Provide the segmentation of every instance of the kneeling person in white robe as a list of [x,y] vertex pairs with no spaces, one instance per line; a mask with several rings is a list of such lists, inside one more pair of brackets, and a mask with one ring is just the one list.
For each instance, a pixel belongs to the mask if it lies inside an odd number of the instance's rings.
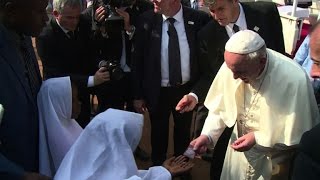
[[209,110],[209,114],[205,122],[201,135],[196,139],[190,143],[197,152],[201,153],[206,150],[206,146],[210,143],[215,144],[226,126],[230,127],[234,126],[224,162],[221,179],[235,180],[242,179],[270,179],[275,176],[281,179],[287,179],[289,166],[294,150],[299,142],[302,134],[310,129],[317,124],[319,114],[311,85],[308,76],[301,67],[290,59],[270,49],[266,48],[264,40],[256,33],[249,30],[239,32],[232,36],[226,44],[224,57],[225,61],[218,73],[212,84],[205,101],[205,105]]
[[148,170],[138,170],[135,161],[134,156],[132,151],[137,147],[141,137],[143,125],[143,116],[140,114],[124,111],[112,109],[108,109],[108,110],[97,115],[88,125],[66,155],[61,164],[54,179],[57,180],[87,180],[91,179],[98,180],[112,180],[135,179],[158,180],[168,180],[175,176],[191,170],[193,164],[185,161],[184,157],[172,158],[165,161],[163,166],[158,166],[152,167]]
[[78,97],[78,90],[75,85],[71,83],[70,77],[62,77],[60,78],[54,78],[44,81],[38,94],[37,102],[38,100],[39,118],[39,172],[50,177],[54,176],[63,158],[83,130],[79,124],[75,120],[79,114],[81,109]]

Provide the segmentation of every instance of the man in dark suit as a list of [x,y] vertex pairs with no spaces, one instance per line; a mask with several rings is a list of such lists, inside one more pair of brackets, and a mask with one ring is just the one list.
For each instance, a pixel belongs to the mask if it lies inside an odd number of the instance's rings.
[[[99,102],[98,111],[101,112],[109,108],[124,109],[125,105],[127,111],[133,111],[132,100],[131,85],[130,81],[131,77],[131,56],[132,42],[134,38],[135,26],[137,17],[143,12],[152,8],[152,4],[150,2],[142,0],[135,0],[131,2],[134,3],[125,7],[117,7],[117,11],[118,15],[122,16],[124,20],[117,20],[109,21],[105,19],[110,15],[110,10],[106,8],[114,1],[104,0],[94,0],[92,5],[84,11],[85,16],[91,19],[92,23],[93,38],[94,40],[95,58],[98,61],[104,60],[111,61],[119,66],[123,72],[123,77],[119,78],[115,77],[116,78],[111,77],[112,80],[106,83],[101,84],[95,91]],[[114,6],[110,7],[114,9]]]
[[8,179],[12,180],[21,179],[35,179],[44,180],[49,178],[38,174],[38,150],[39,146],[38,141],[38,113],[36,97],[41,84],[40,72],[32,45],[30,36],[37,36],[41,31],[48,19],[45,9],[48,2],[47,0],[19,0],[15,1],[9,0],[4,0],[0,2],[0,82],[2,83],[0,87],[0,104],[2,104],[5,110],[0,128],[0,179]]
[[182,6],[180,0],[153,0],[154,10],[145,12],[139,20],[139,25],[136,32],[135,50],[133,54],[133,63],[132,67],[133,71],[134,100],[134,107],[138,112],[143,113],[148,109],[150,115],[151,127],[152,161],[154,165],[161,165],[166,158],[168,143],[168,137],[169,117],[172,112],[174,120],[174,155],[182,154],[189,144],[192,112],[181,114],[174,110],[176,104],[183,94],[189,91],[191,87],[198,77],[198,63],[196,55],[196,34],[210,19],[206,13]]
[[[282,26],[277,8],[274,3],[266,2],[255,2],[241,3],[237,0],[206,0],[205,3],[209,7],[210,13],[215,20],[209,23],[198,33],[199,37],[199,52],[201,76],[199,80],[193,88],[190,94],[184,96],[175,108],[181,112],[187,112],[193,110],[199,102],[199,107],[197,111],[195,123],[196,129],[196,135],[199,136],[205,120],[209,111],[202,105],[204,101],[210,86],[217,72],[224,61],[224,55],[223,57],[225,42],[237,31],[247,29],[255,31],[265,40],[267,47],[281,53],[285,53],[283,36],[282,31]],[[215,147],[211,167],[212,179],[219,179],[221,172],[225,153],[232,129],[226,129],[219,139],[218,143]]]
[[[124,109],[128,111],[134,111],[133,107],[133,103],[131,83],[131,63],[132,43],[135,38],[134,34],[136,29],[137,19],[139,15],[148,10],[152,9],[153,6],[151,2],[143,0],[133,0],[130,6],[117,9],[118,14],[123,17],[123,22],[110,25],[105,20],[107,16],[108,12],[106,8],[110,1],[106,0],[94,0],[92,5],[85,10],[83,14],[92,21],[92,26],[95,51],[95,59],[100,60],[114,60],[119,63],[125,75],[120,79],[110,81],[102,84],[95,91],[99,102],[98,111],[102,112],[109,108]],[[148,160],[149,156],[138,146],[135,152],[135,155],[142,160]]]
[[90,42],[90,23],[85,20],[81,15],[81,1],[77,0],[69,0],[65,1],[61,0],[54,1],[53,10],[53,17],[36,40],[38,52],[43,64],[43,69],[44,79],[65,76],[69,76],[79,85],[79,96],[82,103],[81,112],[77,120],[80,125],[84,128],[89,123],[91,110],[90,107],[90,99],[88,87],[92,87],[109,80],[109,71],[108,73],[104,67],[98,70],[98,63],[93,58],[91,51],[92,45]]
[[[294,162],[292,177],[293,180],[310,179],[315,180],[320,178],[320,138],[319,140],[320,134],[320,124],[318,124],[309,131],[305,132],[302,137],[298,147],[298,153]],[[320,78],[320,21],[313,26],[313,27],[310,33],[310,57],[313,62],[310,74],[312,78],[316,79]]]

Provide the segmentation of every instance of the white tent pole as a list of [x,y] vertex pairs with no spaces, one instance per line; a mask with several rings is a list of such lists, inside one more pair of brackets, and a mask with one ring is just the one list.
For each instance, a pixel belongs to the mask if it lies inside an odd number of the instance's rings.
[[298,2],[298,0],[294,0],[293,3],[292,11],[291,16],[295,17],[296,13],[297,6]]

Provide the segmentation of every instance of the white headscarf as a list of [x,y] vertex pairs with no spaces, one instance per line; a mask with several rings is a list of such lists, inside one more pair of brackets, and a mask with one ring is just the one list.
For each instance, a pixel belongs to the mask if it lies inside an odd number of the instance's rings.
[[75,120],[71,119],[72,109],[72,92],[70,78],[68,77],[64,77],[60,78],[54,78],[46,80],[42,85],[38,95],[39,121],[39,171],[40,173],[48,176],[53,177],[59,166],[62,160],[67,152],[83,130]]
[[112,109],[108,109],[108,110],[96,116],[89,124],[68,152],[60,166],[54,179],[58,180],[110,180],[137,179],[159,179],[168,180],[172,178],[170,174],[164,167],[153,167],[146,171],[138,171],[132,151],[137,147],[141,137],[143,125],[143,116],[140,114],[124,111]]

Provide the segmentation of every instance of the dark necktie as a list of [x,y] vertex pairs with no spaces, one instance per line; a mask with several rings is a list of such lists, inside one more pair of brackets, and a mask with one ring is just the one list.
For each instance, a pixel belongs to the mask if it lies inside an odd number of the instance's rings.
[[239,26],[235,24],[234,23],[233,28],[234,33],[237,33],[239,30]]
[[68,31],[67,33],[70,39],[74,39],[75,37],[74,32],[72,31]]
[[21,50],[21,54],[23,59],[23,63],[25,66],[25,71],[28,82],[32,95],[36,101],[38,91],[39,91],[41,84],[41,77],[39,77],[39,68],[37,64],[36,65],[37,61],[30,41],[27,37],[22,39],[20,48]]
[[167,19],[169,23],[168,27],[169,43],[168,47],[169,61],[169,82],[171,86],[176,86],[182,84],[181,65],[180,51],[178,37],[177,32],[174,26],[175,19],[173,18],[169,18]]

